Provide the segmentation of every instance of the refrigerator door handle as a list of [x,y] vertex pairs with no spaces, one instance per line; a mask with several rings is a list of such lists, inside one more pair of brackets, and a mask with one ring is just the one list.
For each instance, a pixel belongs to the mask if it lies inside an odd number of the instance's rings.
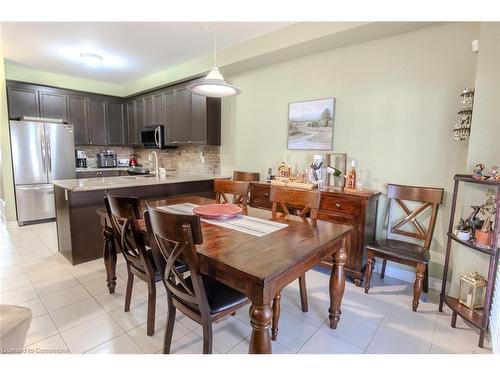
[[45,137],[46,139],[45,134],[43,127],[41,132],[42,134],[42,136],[40,138],[40,142],[42,157],[42,167],[46,174],[47,171],[47,163],[46,156]]
[[48,163],[48,173],[50,173],[52,172],[52,168],[51,151],[51,146],[50,137],[47,130],[46,136],[47,144]]

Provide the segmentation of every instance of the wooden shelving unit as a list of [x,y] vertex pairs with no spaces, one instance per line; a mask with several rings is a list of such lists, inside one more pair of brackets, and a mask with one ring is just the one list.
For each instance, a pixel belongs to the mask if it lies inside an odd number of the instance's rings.
[[[499,255],[500,254],[498,239],[500,231],[500,180],[477,180],[468,175],[463,175],[459,174],[454,176],[454,187],[451,212],[450,217],[445,261],[440,298],[439,311],[443,311],[443,305],[445,304],[453,311],[451,326],[455,327],[457,315],[469,322],[480,329],[480,333],[478,346],[483,348],[485,335],[488,327],[491,303]],[[497,208],[494,224],[495,225],[493,242],[491,248],[485,248],[477,245],[472,241],[464,241],[457,238],[453,233],[455,214],[459,184],[460,182],[484,185],[489,185],[497,188],[496,200]],[[479,310],[471,310],[459,303],[458,299],[450,296],[446,295],[446,288],[451,248],[452,241],[458,242],[474,251],[480,252],[489,256],[489,265],[484,309]]]

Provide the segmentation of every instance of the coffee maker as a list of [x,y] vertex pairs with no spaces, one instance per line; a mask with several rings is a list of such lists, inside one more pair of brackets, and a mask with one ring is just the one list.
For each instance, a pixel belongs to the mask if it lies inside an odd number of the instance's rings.
[[76,152],[75,150],[76,156],[76,167],[79,168],[87,168],[87,157],[85,151],[81,151],[77,150]]

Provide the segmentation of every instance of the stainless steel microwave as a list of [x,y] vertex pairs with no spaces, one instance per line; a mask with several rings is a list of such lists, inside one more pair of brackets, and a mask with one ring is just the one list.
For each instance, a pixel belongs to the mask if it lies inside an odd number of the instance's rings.
[[165,140],[164,125],[157,125],[155,126],[146,127],[141,130],[141,142],[144,148],[151,148],[158,149],[165,148]]

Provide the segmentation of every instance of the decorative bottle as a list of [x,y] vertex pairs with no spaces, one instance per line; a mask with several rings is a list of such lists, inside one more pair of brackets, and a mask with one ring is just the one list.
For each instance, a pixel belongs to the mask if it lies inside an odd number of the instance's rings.
[[357,179],[355,167],[355,163],[354,159],[351,163],[351,168],[347,175],[346,182],[346,187],[352,189],[356,189],[356,179]]

